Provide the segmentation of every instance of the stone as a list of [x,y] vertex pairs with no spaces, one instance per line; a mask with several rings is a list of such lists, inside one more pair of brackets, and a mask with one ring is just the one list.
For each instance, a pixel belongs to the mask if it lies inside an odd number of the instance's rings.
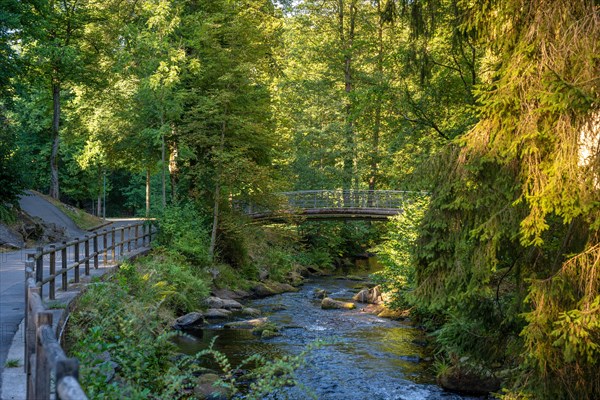
[[249,320],[232,322],[226,323],[223,327],[227,329],[253,329],[267,323],[267,317],[263,317]]
[[330,299],[332,298],[326,297],[322,300],[321,304],[321,308],[324,309],[348,309],[348,310],[356,308],[355,304],[351,302],[346,302]]
[[387,308],[384,308],[381,312],[376,315],[381,318],[396,319],[402,319],[407,318],[409,314],[409,310],[395,310]]
[[223,299],[232,299],[238,301],[251,296],[249,292],[239,289],[232,290],[230,289],[215,289],[211,292],[213,296]]
[[204,318],[209,319],[225,319],[230,317],[232,313],[231,311],[223,309],[207,309],[203,314]]
[[382,303],[382,296],[380,286],[376,286],[370,289],[364,289],[354,296],[352,300],[358,301],[362,303],[374,304],[378,304]]
[[298,289],[286,283],[270,282],[269,283],[259,282],[254,285],[251,289],[252,294],[257,298],[260,298],[274,295],[279,294],[286,292],[297,292]]
[[263,330],[260,336],[261,336],[261,339],[269,339],[274,337],[281,336],[281,333],[277,331],[267,330]]
[[105,351],[93,357],[97,360],[94,364],[97,368],[97,371],[101,374],[105,376],[105,383],[110,383],[115,377],[117,372],[120,368],[119,364],[113,361],[108,351]]
[[224,299],[214,296],[210,296],[204,300],[204,304],[210,309],[217,309],[236,310],[240,310],[244,307],[238,301],[231,299]]
[[268,286],[264,283],[257,283],[250,289],[254,297],[260,298],[270,296],[277,294],[277,292]]
[[204,304],[209,308],[219,309],[223,308],[223,301],[221,298],[214,296],[210,296],[204,300]]
[[266,281],[269,277],[269,272],[266,270],[260,270],[259,273],[259,280],[262,282]]
[[221,379],[218,375],[210,373],[199,376],[196,385],[194,389],[194,394],[197,399],[206,400],[225,400],[230,398],[232,394],[230,389],[217,384]]
[[304,283],[304,279],[302,275],[299,273],[295,271],[290,271],[292,272],[289,272],[286,278],[291,285],[295,287],[302,285]]
[[193,312],[182,316],[176,319],[172,326],[175,330],[195,330],[201,328],[205,322],[203,313],[197,312]]
[[316,299],[323,299],[328,296],[326,290],[322,289],[315,289],[313,293],[313,297]]
[[253,308],[246,307],[241,310],[241,313],[245,315],[252,316],[257,316],[261,315],[261,311],[257,309]]
[[243,309],[243,305],[237,301],[232,299],[221,299],[222,301],[222,306],[221,308],[229,310],[241,310]]
[[456,366],[452,366],[438,376],[437,381],[440,386],[447,390],[471,395],[482,396],[499,390],[501,385],[501,380],[494,376],[488,376]]

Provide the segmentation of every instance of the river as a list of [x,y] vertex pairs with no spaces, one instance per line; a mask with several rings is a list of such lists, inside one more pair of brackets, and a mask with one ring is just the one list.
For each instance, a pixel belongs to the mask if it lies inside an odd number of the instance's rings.
[[281,336],[266,340],[260,339],[247,330],[222,329],[222,324],[211,325],[205,329],[202,337],[178,343],[182,351],[191,355],[207,346],[216,335],[215,348],[228,356],[233,365],[256,353],[274,358],[289,354],[299,354],[310,344],[320,339],[329,343],[310,352],[305,364],[296,374],[299,383],[310,390],[308,394],[297,387],[284,389],[284,394],[275,394],[269,398],[307,399],[311,392],[313,398],[327,400],[350,400],[354,399],[387,400],[395,399],[410,400],[457,400],[474,398],[446,392],[436,385],[431,363],[423,345],[422,333],[407,323],[382,318],[357,310],[322,310],[318,299],[313,296],[315,289],[325,289],[332,299],[350,299],[356,291],[357,281],[327,277],[313,277],[304,284],[299,292],[283,294],[247,302],[247,306],[260,309],[264,315],[283,328]]

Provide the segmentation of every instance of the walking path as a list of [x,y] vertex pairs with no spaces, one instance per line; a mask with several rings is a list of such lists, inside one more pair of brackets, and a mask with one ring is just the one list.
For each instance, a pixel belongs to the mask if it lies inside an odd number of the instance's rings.
[[[35,252],[35,249],[24,249],[8,253],[0,253],[0,393],[2,393],[2,375],[7,359],[8,352],[20,324],[24,317],[25,306],[24,277],[24,267],[27,254]],[[65,227],[71,238],[83,236],[86,232],[80,229],[65,215],[57,208],[46,200],[34,195],[21,197],[21,206],[28,214],[40,217],[46,221],[54,223],[61,227]],[[113,223],[108,227],[128,225],[135,221],[131,219],[109,219]],[[102,243],[98,244],[102,249]]]

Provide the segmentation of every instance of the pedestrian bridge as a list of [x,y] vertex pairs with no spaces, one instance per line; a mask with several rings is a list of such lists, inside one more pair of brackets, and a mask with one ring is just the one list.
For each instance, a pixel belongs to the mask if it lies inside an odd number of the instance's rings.
[[237,208],[252,219],[257,221],[266,220],[276,221],[290,219],[338,219],[385,220],[395,215],[402,213],[406,204],[426,195],[426,192],[403,191],[393,190],[309,190],[305,191],[283,192],[277,195],[278,200],[276,206],[267,207],[246,203],[236,203],[234,208]]

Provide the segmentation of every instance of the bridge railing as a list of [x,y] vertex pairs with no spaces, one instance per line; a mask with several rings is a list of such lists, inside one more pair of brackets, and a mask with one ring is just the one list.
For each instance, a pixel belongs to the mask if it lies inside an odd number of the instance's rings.
[[406,194],[411,192],[388,190],[311,190],[307,191],[285,192],[281,194],[286,197],[289,206],[304,209],[345,208],[363,208],[386,209],[401,209],[404,203]]
[[294,214],[294,210],[354,209],[387,210],[394,211],[401,210],[407,202],[411,202],[416,197],[426,195],[426,192],[422,192],[391,190],[340,190],[312,190],[288,192],[284,192],[277,194],[280,199],[277,209],[267,207],[249,203],[234,202],[234,207],[246,214],[251,216],[271,214],[275,211]]
[[[87,398],[78,381],[78,360],[74,358],[67,358],[53,328],[53,314],[44,305],[42,290],[45,284],[49,287],[48,298],[53,301],[56,297],[56,280],[60,278],[62,291],[68,290],[70,270],[74,283],[80,282],[80,270],[83,265],[85,275],[90,275],[90,267],[99,268],[100,257],[104,266],[115,264],[128,252],[150,244],[155,229],[149,222],[142,222],[99,232],[69,241],[51,245],[46,248],[38,247],[36,253],[29,254],[25,266],[25,357],[24,367],[26,375],[27,400],[47,400],[52,398],[51,381],[55,383],[55,398],[63,400],[83,400]],[[49,268],[49,275],[44,274],[45,265]],[[61,268],[56,271],[57,261],[60,261]]]

